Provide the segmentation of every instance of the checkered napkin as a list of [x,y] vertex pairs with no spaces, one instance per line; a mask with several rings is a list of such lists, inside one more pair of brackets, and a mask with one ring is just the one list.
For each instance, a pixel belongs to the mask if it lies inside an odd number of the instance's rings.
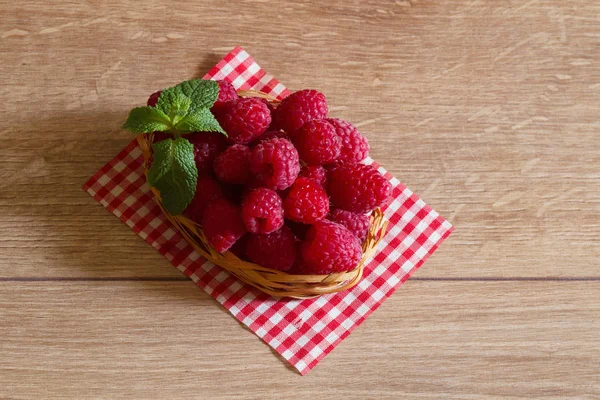
[[[364,269],[364,276],[360,283],[350,290],[305,300],[274,299],[239,281],[224,270],[202,258],[182,237],[166,219],[156,203],[144,177],[142,153],[134,140],[84,184],[84,190],[125,223],[163,255],[175,266],[220,303],[235,317],[280,354],[303,375],[309,371],[344,339],[432,254],[439,245],[452,231],[453,226],[380,166],[379,170],[393,184],[393,201],[383,210],[389,222],[388,231],[379,246],[377,254]],[[264,70],[241,47],[236,47],[206,75],[205,79],[229,80],[238,89],[255,89],[283,98],[291,92]],[[369,158],[368,163],[379,166]]]

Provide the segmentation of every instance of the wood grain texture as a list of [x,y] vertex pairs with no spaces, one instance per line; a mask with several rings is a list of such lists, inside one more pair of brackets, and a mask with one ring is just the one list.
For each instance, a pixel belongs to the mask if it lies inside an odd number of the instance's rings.
[[[588,0],[456,1],[336,1],[268,2],[263,0],[184,2],[85,1],[0,1],[0,77],[0,100],[4,110],[0,123],[0,398],[232,398],[242,390],[250,397],[351,398],[599,398],[598,355],[600,219],[600,3]],[[144,102],[149,93],[184,79],[201,76],[233,46],[242,44],[264,67],[292,89],[315,87],[326,93],[334,115],[355,122],[370,139],[372,156],[457,226],[455,232],[411,281],[309,375],[302,379],[276,361],[268,349],[189,282],[163,258],[80,189],[85,180],[133,138],[119,128],[130,108]]]
[[600,354],[599,320],[600,304],[585,299],[600,297],[600,282],[575,283],[565,282],[539,283],[533,292],[529,283],[409,282],[305,378],[287,370],[258,338],[246,331],[208,296],[189,282],[58,283],[50,286],[36,283],[0,284],[0,336],[0,397],[29,399],[43,394],[43,398],[154,398],[261,399],[265,398],[332,399],[464,398],[485,399],[507,397],[523,399],[542,398],[597,398],[600,394],[597,364]]

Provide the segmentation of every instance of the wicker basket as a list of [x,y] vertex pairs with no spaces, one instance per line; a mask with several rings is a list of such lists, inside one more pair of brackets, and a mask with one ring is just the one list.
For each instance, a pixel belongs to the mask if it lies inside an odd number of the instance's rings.
[[[277,297],[289,297],[302,299],[345,290],[351,288],[359,282],[362,276],[364,265],[373,255],[386,230],[387,224],[380,209],[374,210],[371,216],[369,230],[365,241],[362,246],[363,250],[363,255],[357,267],[347,272],[334,273],[327,275],[295,275],[271,269],[249,262],[241,260],[231,252],[220,253],[210,246],[204,234],[200,225],[182,215],[173,216],[165,210],[162,204],[159,191],[151,187],[156,200],[166,217],[179,231],[190,244],[204,257],[213,263],[225,269],[242,281],[270,295]],[[144,156],[145,173],[148,173],[149,161],[152,156],[152,134],[140,134],[137,139]],[[253,91],[238,91],[240,97],[261,97],[276,105],[278,101],[265,93]]]

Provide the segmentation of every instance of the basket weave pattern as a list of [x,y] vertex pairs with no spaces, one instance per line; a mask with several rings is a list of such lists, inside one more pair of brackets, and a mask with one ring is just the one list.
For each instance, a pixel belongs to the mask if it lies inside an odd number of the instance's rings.
[[[152,187],[151,189],[159,206],[166,217],[192,246],[199,253],[206,259],[228,271],[242,281],[268,294],[276,297],[309,298],[324,294],[342,291],[351,288],[359,282],[362,276],[365,265],[375,253],[378,244],[385,234],[388,221],[384,220],[382,211],[378,208],[372,212],[368,234],[366,239],[362,246],[363,254],[359,264],[353,269],[349,271],[322,275],[297,275],[271,269],[249,262],[240,259],[231,252],[219,253],[210,245],[199,224],[182,215],[173,216],[163,207],[159,191]],[[153,134],[139,134],[137,139],[144,156],[144,170],[147,177],[152,151]],[[265,98],[274,104],[278,103],[275,99],[261,92],[251,91],[238,91],[240,97],[258,97]]]

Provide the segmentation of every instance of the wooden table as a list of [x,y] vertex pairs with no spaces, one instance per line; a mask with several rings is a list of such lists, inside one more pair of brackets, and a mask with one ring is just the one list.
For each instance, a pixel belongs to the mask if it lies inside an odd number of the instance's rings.
[[[0,32],[2,118],[0,126],[0,399],[164,398],[243,399],[292,398],[312,399],[489,398],[600,398],[600,3],[593,1],[385,1],[305,2],[229,1],[209,2],[105,1],[3,2]],[[290,88],[317,87],[326,93],[334,115],[354,121],[371,140],[371,155],[452,222],[457,229],[422,269],[313,371],[302,378],[130,230],[80,189],[84,181],[132,139],[120,128],[130,107],[143,103],[150,92],[201,74],[238,43]]]

